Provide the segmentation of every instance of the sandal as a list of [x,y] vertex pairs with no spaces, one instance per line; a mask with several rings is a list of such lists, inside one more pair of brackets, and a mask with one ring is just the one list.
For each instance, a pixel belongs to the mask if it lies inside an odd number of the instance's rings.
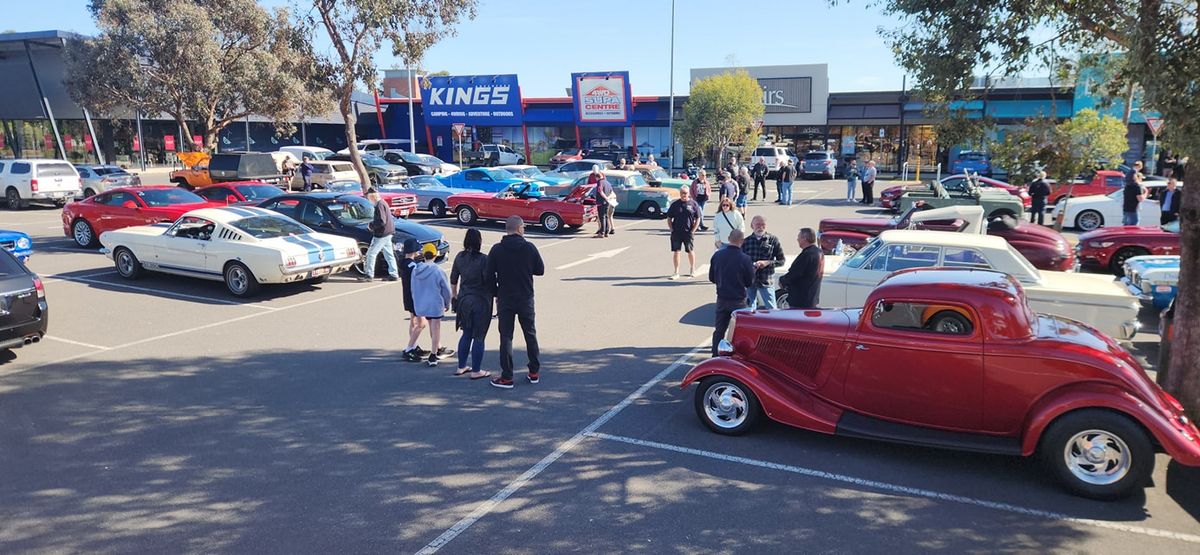
[[482,371],[482,375],[474,375],[470,376],[471,381],[472,380],[476,380],[486,378],[491,376],[491,373],[488,371]]
[[452,376],[456,376],[457,377],[465,375],[469,373],[469,369],[465,368],[461,369],[459,369],[452,373]]

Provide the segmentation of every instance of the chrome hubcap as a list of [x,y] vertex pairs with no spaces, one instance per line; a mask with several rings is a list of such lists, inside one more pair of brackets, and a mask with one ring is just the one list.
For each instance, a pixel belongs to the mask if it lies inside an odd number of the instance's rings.
[[90,244],[92,239],[91,235],[91,231],[88,225],[84,222],[80,221],[74,225],[74,235],[76,240],[79,245],[84,246]]
[[1086,230],[1091,230],[1097,228],[1100,224],[1098,215],[1091,212],[1089,212],[1082,215],[1079,220],[1079,228]]
[[1119,481],[1127,475],[1132,461],[1128,446],[1120,437],[1101,430],[1088,430],[1076,434],[1067,443],[1064,450],[1064,459],[1068,468],[1077,479],[1093,485],[1108,485]]
[[706,417],[716,426],[727,429],[739,426],[746,420],[748,407],[747,396],[741,389],[734,385],[726,382],[721,382],[710,386],[705,395],[704,406]]
[[118,266],[118,269],[122,275],[128,276],[133,273],[134,264],[131,255],[126,251],[122,251],[118,256],[117,262]]
[[546,219],[545,227],[549,230],[553,231],[558,229],[560,225],[558,218],[552,216]]
[[471,219],[471,212],[468,210],[463,210],[458,213],[458,218],[460,222],[466,224],[470,223]]

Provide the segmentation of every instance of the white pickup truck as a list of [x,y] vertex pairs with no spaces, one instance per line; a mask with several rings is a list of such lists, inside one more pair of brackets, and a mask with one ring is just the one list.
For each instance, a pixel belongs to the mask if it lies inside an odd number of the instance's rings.
[[506,145],[494,144],[482,144],[480,149],[464,152],[463,157],[463,162],[468,165],[475,166],[485,166],[492,167],[506,165],[514,165],[525,164],[525,156]]
[[31,202],[46,203],[53,203],[58,206],[62,206],[81,194],[81,179],[76,169],[66,161],[54,159],[0,159],[0,189],[3,193],[8,209],[15,210],[26,208]]

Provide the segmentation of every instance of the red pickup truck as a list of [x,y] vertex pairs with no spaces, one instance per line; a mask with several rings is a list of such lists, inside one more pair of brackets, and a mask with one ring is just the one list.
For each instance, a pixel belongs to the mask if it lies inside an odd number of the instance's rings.
[[1076,182],[1064,184],[1051,183],[1051,193],[1047,200],[1047,209],[1054,205],[1069,192],[1072,197],[1079,197],[1093,195],[1105,195],[1113,192],[1123,187],[1125,183],[1125,175],[1117,170],[1098,170],[1088,182]]

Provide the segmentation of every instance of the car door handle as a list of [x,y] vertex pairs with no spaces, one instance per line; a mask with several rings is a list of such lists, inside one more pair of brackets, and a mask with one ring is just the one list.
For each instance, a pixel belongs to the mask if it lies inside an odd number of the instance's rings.
[[857,344],[855,347],[856,350],[861,351],[868,351],[869,349],[870,348],[862,344]]

